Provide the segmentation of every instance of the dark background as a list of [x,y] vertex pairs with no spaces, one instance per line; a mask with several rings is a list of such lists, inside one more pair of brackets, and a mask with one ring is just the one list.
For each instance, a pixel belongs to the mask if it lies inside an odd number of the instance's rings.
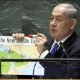
[[[68,2],[73,4],[77,6],[78,8],[79,13],[80,11],[79,10],[80,4],[80,0],[0,0],[0,34],[3,35],[11,35],[12,33],[19,32],[24,32],[26,34],[32,34],[30,33],[37,34],[39,32],[41,32],[48,36],[49,35],[48,30],[48,26],[51,13],[52,8],[57,4],[59,3]],[[80,29],[79,24],[80,26],[80,20],[77,21],[79,21],[78,23],[78,27],[77,31],[79,35],[80,33]],[[80,13],[79,14],[79,19],[80,17]]]

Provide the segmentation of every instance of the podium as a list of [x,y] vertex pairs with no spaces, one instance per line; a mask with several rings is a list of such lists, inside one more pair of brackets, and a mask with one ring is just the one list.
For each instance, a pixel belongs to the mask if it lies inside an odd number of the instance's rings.
[[[35,61],[39,62],[40,61],[47,62],[45,61],[49,62],[54,61],[52,62],[57,61],[64,61],[62,62],[69,61],[77,61],[78,62],[79,61],[80,63],[80,58],[47,58],[45,59],[0,59],[0,78],[2,76],[1,71],[1,62],[9,62],[13,61],[14,63],[14,61],[19,62],[21,61],[24,62],[22,61],[27,62],[25,61],[30,62],[30,61],[33,62],[37,62]],[[34,75],[31,75],[31,77],[34,77]],[[28,75],[27,74],[27,76],[28,76]],[[40,76],[40,75],[39,74],[39,76]]]

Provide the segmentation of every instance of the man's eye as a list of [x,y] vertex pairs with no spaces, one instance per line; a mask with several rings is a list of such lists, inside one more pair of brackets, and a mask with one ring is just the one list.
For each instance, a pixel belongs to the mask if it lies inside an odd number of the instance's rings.
[[58,21],[62,21],[62,19],[61,18],[57,18]]
[[52,18],[54,17],[50,18],[50,21],[53,21],[54,18]]

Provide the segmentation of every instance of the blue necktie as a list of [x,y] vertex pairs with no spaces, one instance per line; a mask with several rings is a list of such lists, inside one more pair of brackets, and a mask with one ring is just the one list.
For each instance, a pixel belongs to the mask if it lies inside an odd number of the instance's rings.
[[50,52],[52,55],[56,53],[59,47],[58,43],[55,43],[54,46]]

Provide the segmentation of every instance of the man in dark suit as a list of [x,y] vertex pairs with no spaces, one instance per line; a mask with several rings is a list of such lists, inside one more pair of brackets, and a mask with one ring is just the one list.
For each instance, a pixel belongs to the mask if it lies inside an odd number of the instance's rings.
[[[57,78],[55,79],[60,78],[60,79],[63,78],[80,78],[80,62],[74,61],[69,62],[71,61],[54,61],[56,62],[52,61],[54,62],[40,62],[45,69],[45,75],[42,77],[40,78],[51,79]],[[49,52],[45,57],[46,58],[80,58],[80,43],[79,45],[80,41],[78,37],[75,32],[63,43],[64,49],[65,47],[66,52],[64,52],[62,47],[60,46],[56,53],[54,55]],[[53,40],[50,45],[48,43],[48,47],[50,48],[48,48],[50,52],[51,47],[53,43]]]
[[[80,40],[76,33],[75,34],[75,30],[77,22],[77,10],[73,5],[64,3],[65,4],[59,4],[56,6],[55,7],[52,12],[51,20],[50,21],[50,26],[49,26],[51,37],[55,40],[52,40],[52,42],[48,44],[48,54],[44,57],[47,58],[80,58]],[[41,63],[45,69],[45,76],[44,74],[43,78],[50,78],[48,79],[53,78],[80,78],[80,62],[64,62],[60,61],[58,62],[43,62],[45,63],[41,62]],[[42,34],[41,33],[39,38],[38,36],[38,40],[37,45],[39,49],[40,52],[40,47],[42,52],[42,44],[41,46],[42,42],[44,42],[42,43],[46,42],[46,39],[44,35]],[[56,42],[59,46],[56,50],[55,52],[54,49],[52,53],[52,48],[53,50]],[[59,44],[62,43],[61,45]]]
[[[75,31],[76,26],[77,22],[77,10],[73,5],[66,3],[62,3],[64,4],[60,4],[56,5],[52,11],[50,23],[49,27],[50,33],[51,36],[53,40],[50,42],[49,43],[45,35],[41,33],[38,36],[36,44],[37,48],[40,54],[41,53],[42,58],[80,58],[80,40]],[[62,61],[58,61],[53,62],[40,62],[41,64],[45,69],[45,73],[43,77],[40,78],[52,78],[50,79],[55,78],[80,78],[80,62],[76,62],[76,61],[71,62],[67,61],[68,62]],[[13,38],[14,37],[18,39],[21,39],[25,36],[22,34],[18,34],[18,36],[15,35],[17,34],[13,34]],[[47,42],[48,42],[46,48],[45,48],[44,44]],[[44,57],[43,55],[44,53]]]

